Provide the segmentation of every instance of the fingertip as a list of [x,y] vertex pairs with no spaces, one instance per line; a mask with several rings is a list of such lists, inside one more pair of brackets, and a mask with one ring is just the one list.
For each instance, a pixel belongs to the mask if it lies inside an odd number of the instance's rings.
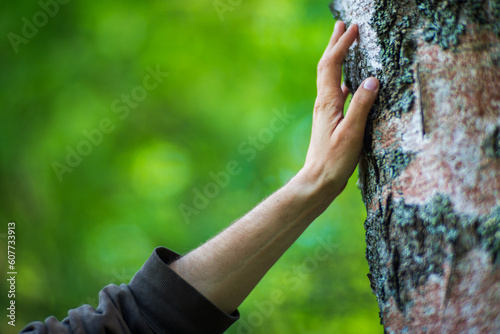
[[358,35],[359,31],[359,28],[357,24],[351,24],[348,28],[347,30],[354,32],[355,35]]
[[334,30],[340,29],[342,27],[346,28],[345,27],[345,23],[343,21],[339,20],[338,22],[337,20],[334,26]]
[[331,49],[336,45],[338,41],[345,32],[345,23],[342,21],[337,21],[334,26],[334,30],[332,34],[331,38],[327,47],[327,52]]
[[379,82],[377,78],[373,77],[369,77],[368,80],[367,78],[363,84],[363,88],[370,91],[377,92],[379,88]]

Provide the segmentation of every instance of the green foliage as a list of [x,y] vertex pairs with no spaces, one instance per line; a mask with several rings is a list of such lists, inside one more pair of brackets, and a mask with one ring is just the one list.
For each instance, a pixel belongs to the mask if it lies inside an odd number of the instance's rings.
[[[29,38],[23,35],[24,17],[31,22],[42,7],[36,2],[5,2],[0,22],[5,37],[11,31],[24,40],[13,47],[12,39],[4,38],[0,53],[2,67],[0,100],[3,107],[0,117],[1,172],[0,234],[5,232],[10,219],[17,223],[17,327],[52,315],[62,320],[70,309],[87,302],[96,307],[98,291],[107,284],[128,282],[157,245],[163,245],[184,254],[221,230],[283,184],[302,166],[309,139],[312,107],[315,99],[316,65],[330,37],[333,23],[326,3],[312,3],[304,0],[232,2],[231,9],[218,13],[211,1],[93,2],[75,0],[59,6],[57,12]],[[253,323],[251,333],[372,333],[381,331],[375,297],[371,294],[364,255],[364,208],[353,177],[342,196],[315,222],[270,272],[240,309],[244,321]],[[285,300],[258,324],[248,316],[276,289],[280,289]],[[333,253],[313,267],[310,258],[318,245],[318,237],[329,238],[335,245]],[[228,170],[231,160],[238,164],[229,181],[216,189],[208,186],[219,172]],[[294,115],[281,130],[269,132],[270,122],[277,111]],[[196,208],[193,203],[197,190],[204,194],[207,189],[214,197]],[[183,216],[181,203],[195,209]],[[165,74],[156,81],[151,73],[158,70]],[[252,146],[249,135],[258,138],[260,146]],[[6,257],[1,250],[0,265],[5,269]],[[5,319],[0,324],[0,332],[8,332]],[[3,296],[7,284],[1,279],[0,290]],[[238,333],[238,323],[228,332]],[[0,301],[1,310],[5,309],[4,297]]]

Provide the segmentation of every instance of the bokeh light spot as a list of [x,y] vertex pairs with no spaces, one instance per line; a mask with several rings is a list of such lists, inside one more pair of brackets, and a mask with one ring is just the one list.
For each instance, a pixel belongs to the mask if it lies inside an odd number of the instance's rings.
[[191,174],[190,162],[185,153],[179,148],[171,144],[163,143],[157,143],[144,147],[138,150],[135,154],[132,170],[132,183],[133,187],[138,194],[147,198],[157,200],[163,200],[171,196],[175,196],[182,191],[189,181]]
[[137,271],[147,258],[154,248],[151,242],[143,230],[138,226],[127,224],[115,224],[109,225],[96,226],[88,235],[86,249],[86,257],[89,266],[98,272],[109,272],[114,271],[121,272],[124,270],[128,272],[132,271]]

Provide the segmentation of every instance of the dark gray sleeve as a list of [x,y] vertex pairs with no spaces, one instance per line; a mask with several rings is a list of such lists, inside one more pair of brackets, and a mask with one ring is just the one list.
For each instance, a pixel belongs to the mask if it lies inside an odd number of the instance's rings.
[[222,333],[239,318],[238,310],[229,315],[219,309],[167,266],[180,256],[164,247],[156,249],[140,270],[136,274],[128,285],[109,285],[99,292],[99,306],[95,309],[88,305],[84,305],[75,309],[70,310],[67,317],[61,323],[54,317],[46,318],[45,323],[39,322],[33,322],[23,329],[21,333],[73,333],[77,334],[98,333],[138,333],[142,334],[157,333],[180,333],[199,334]]

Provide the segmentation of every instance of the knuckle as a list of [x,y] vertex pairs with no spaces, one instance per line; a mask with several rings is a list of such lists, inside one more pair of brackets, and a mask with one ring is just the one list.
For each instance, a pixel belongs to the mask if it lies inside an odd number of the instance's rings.
[[357,96],[353,97],[350,104],[354,107],[359,108],[364,108],[369,106],[372,104],[372,100],[371,96],[368,96],[368,94],[359,94],[358,92]]
[[330,100],[326,100],[323,98],[315,100],[314,109],[316,111],[327,109],[332,106],[332,102]]
[[318,64],[317,70],[318,68],[318,73],[324,72],[326,70],[331,66],[331,60],[329,57],[325,56],[323,56],[320,60]]
[[333,52],[325,54],[320,60],[318,64],[318,73],[320,73],[334,66],[342,66],[343,58],[344,60],[343,55],[341,51],[335,50]]
[[335,63],[342,63],[342,62],[347,51],[345,48],[337,47],[339,48],[335,48],[332,52],[332,58],[334,59]]
[[316,99],[314,107],[314,111],[319,112],[325,110],[337,112],[340,111],[338,110],[343,111],[343,108],[339,107],[338,98],[329,96],[325,96]]
[[357,109],[361,109],[364,105],[359,99],[352,99],[350,103],[350,108]]

